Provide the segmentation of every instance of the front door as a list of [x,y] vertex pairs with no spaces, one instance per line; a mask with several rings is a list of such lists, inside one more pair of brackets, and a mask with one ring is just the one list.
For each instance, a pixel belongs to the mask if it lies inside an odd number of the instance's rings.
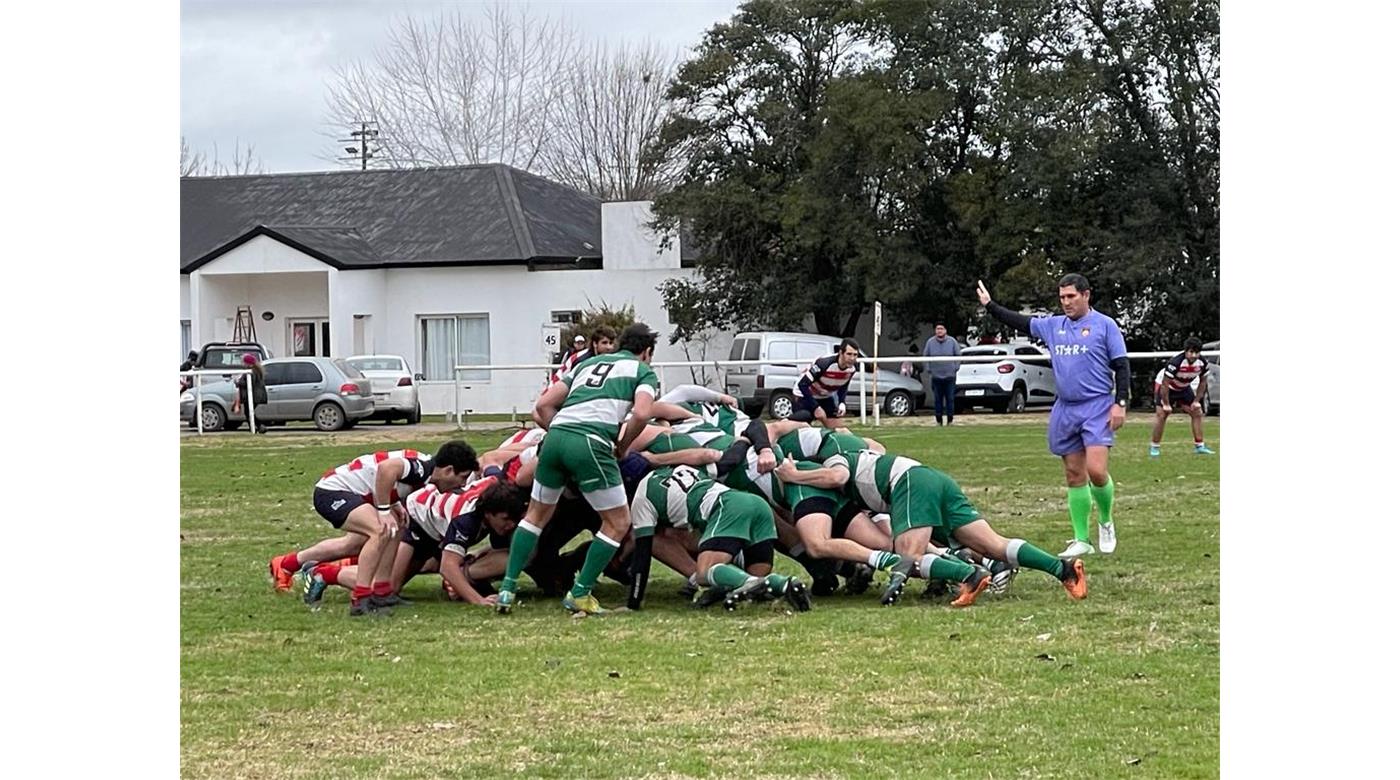
[[328,319],[313,318],[289,319],[288,356],[299,357],[330,356],[330,344],[329,323]]
[[283,419],[298,420],[309,420],[316,401],[326,390],[324,377],[316,364],[310,361],[296,361],[287,364],[288,370],[281,398],[281,412]]

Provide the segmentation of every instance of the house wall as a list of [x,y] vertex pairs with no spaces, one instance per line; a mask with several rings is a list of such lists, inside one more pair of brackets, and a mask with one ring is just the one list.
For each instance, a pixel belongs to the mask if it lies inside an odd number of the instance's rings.
[[[200,293],[200,318],[194,329],[194,342],[198,345],[212,341],[229,339],[232,334],[232,321],[239,305],[251,305],[256,338],[276,356],[288,356],[288,320],[298,318],[324,318],[329,316],[327,288],[327,274],[324,270],[318,273],[280,273],[261,275],[242,274],[201,277],[195,272]],[[264,321],[261,316],[264,311],[270,311],[275,315],[271,321]]]
[[[395,269],[386,276],[387,331],[379,351],[405,356],[416,373],[421,370],[422,358],[419,318],[424,315],[461,314],[488,314],[492,364],[524,364],[549,362],[541,343],[541,326],[549,322],[551,310],[582,309],[605,302],[611,307],[635,305],[637,317],[661,334],[656,360],[684,360],[682,350],[665,343],[671,328],[655,289],[668,276],[691,273],[680,269],[619,271],[593,270],[531,272],[521,267]],[[463,381],[462,397],[464,408],[480,413],[510,412],[513,408],[527,416],[548,375],[544,370],[494,371],[488,380]],[[420,400],[424,413],[439,414],[452,410],[453,386],[450,381],[420,383]],[[665,386],[692,381],[686,369],[667,369],[660,375]]]
[[382,269],[352,271],[343,270],[331,276],[329,303],[331,323],[332,356],[348,356],[359,352],[355,340],[356,316],[368,317],[364,335],[364,344],[360,346],[367,352],[380,351],[380,345],[385,343],[386,321],[386,271]]

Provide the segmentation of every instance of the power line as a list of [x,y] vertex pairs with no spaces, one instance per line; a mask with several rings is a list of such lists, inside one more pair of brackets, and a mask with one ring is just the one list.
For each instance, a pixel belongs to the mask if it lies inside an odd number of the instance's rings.
[[370,149],[370,140],[378,138],[379,132],[373,121],[361,121],[359,130],[350,132],[351,139],[339,139],[338,142],[352,144],[358,143],[358,147],[352,146],[344,147],[344,151],[350,156],[338,159],[345,161],[359,160],[361,164],[361,169],[366,171],[369,159],[375,156],[375,152]]

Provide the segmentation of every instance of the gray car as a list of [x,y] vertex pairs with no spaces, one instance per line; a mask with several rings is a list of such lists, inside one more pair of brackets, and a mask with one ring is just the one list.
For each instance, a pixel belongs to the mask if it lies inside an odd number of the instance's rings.
[[[807,369],[816,358],[837,353],[841,338],[807,333],[783,332],[743,332],[735,336],[729,360],[762,360],[780,361],[761,366],[736,366],[727,368],[725,378],[726,393],[735,397],[748,413],[753,414],[766,407],[771,417],[786,419],[793,411],[793,388],[801,372]],[[925,390],[919,381],[882,368],[878,372],[878,400],[882,405],[883,413],[894,416],[909,416],[924,403]],[[855,375],[848,389],[847,414],[858,413],[860,375]],[[871,390],[874,379],[873,372],[866,369],[867,393]]]
[[[275,424],[296,421],[311,421],[322,431],[332,431],[350,427],[375,411],[370,380],[344,360],[321,357],[268,359],[264,364],[268,403],[258,409],[257,421]],[[202,386],[203,426],[205,430],[235,430],[246,421],[246,413],[232,414],[236,390],[232,380],[206,378]],[[194,416],[196,395],[192,388],[184,392],[180,399],[180,416],[194,428],[199,424]]]

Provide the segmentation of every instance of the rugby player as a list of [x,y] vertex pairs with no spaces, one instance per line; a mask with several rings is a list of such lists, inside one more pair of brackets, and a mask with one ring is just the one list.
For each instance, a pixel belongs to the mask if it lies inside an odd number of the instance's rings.
[[1196,454],[1210,455],[1215,453],[1205,444],[1202,430],[1204,413],[1202,408],[1201,399],[1207,396],[1209,387],[1209,362],[1201,357],[1202,343],[1199,339],[1192,337],[1185,342],[1184,351],[1172,357],[1163,370],[1155,392],[1156,415],[1149,450],[1149,457],[1155,458],[1160,456],[1160,444],[1167,420],[1174,410],[1184,410],[1190,418]]

